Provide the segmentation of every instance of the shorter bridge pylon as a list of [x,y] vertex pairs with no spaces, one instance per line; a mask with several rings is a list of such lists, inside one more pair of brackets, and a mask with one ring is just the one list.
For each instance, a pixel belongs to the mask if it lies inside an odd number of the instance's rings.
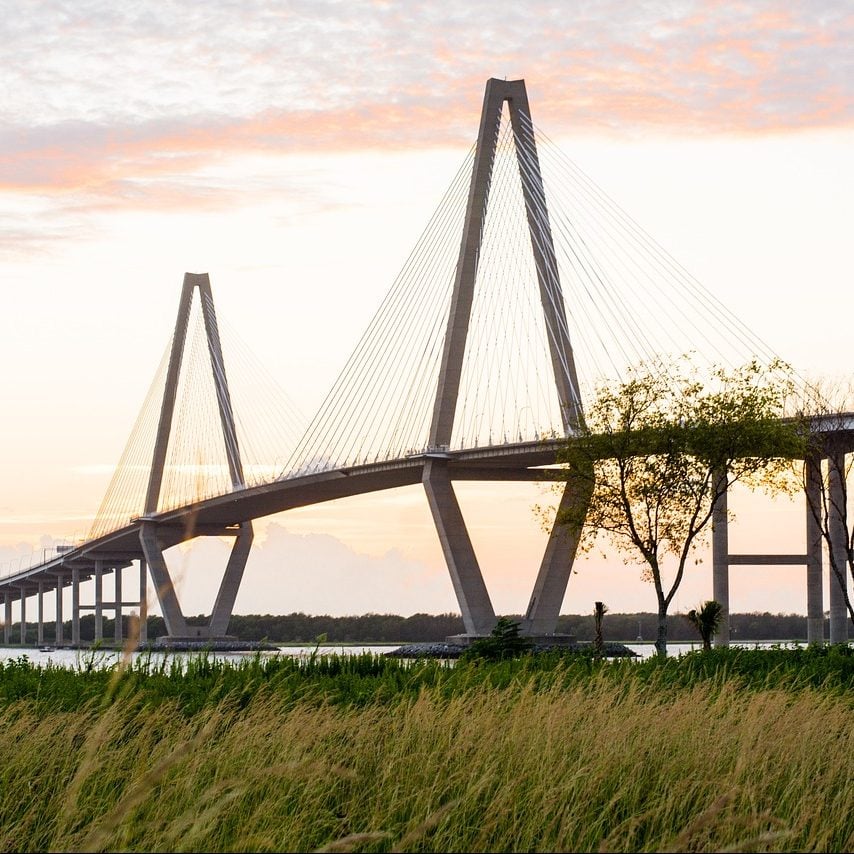
[[157,517],[190,313],[194,293],[198,291],[227,460],[232,486],[237,489],[245,485],[239,446],[210,283],[208,274],[185,273],[172,344],[140,531],[140,545],[150,572],[167,631],[166,642],[224,640],[254,535],[251,521],[245,521],[232,528],[209,531],[205,529],[188,532],[191,536],[200,534],[233,535],[235,539],[207,626],[189,626],[182,610],[164,554],[164,544],[188,539],[170,534],[168,522]]

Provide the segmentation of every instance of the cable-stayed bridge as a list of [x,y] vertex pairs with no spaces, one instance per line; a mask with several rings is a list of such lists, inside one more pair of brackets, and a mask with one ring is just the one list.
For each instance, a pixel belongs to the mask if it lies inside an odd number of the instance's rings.
[[[224,638],[253,540],[253,520],[293,508],[406,485],[423,484],[468,636],[488,634],[496,617],[453,487],[453,480],[544,480],[561,440],[571,435],[596,384],[619,376],[640,362],[661,364],[690,351],[713,365],[737,366],[755,357],[770,364],[776,355],[664,251],[533,124],[524,81],[489,80],[487,84],[477,139],[345,367],[307,426],[286,407],[273,406],[263,371],[251,369],[235,381],[240,348],[230,349],[217,318],[209,276],[186,273],[171,341],[88,537],[27,568],[2,577],[7,642],[15,606],[19,611],[23,643],[29,598],[36,597],[39,644],[43,642],[44,596],[55,594],[57,641],[62,642],[63,590],[71,587],[71,644],[80,644],[80,611],[94,610],[96,639],[101,638],[103,611],[115,613],[118,641],[125,608],[137,608],[142,643],[150,582],[172,640]],[[188,626],[163,551],[199,536],[231,536],[234,542],[207,627]],[[577,545],[569,530],[552,529],[525,613],[523,632],[532,635],[554,634]],[[806,565],[812,585],[809,603],[812,632],[821,612],[821,542],[813,539],[806,555],[780,557]],[[724,599],[729,563],[749,563],[751,556],[729,555],[719,513],[715,542],[715,598]],[[129,597],[122,590],[122,569],[138,564],[138,585]],[[830,585],[836,635],[848,629]],[[103,577],[113,573],[115,601],[103,600]],[[576,500],[565,491],[561,502]]]

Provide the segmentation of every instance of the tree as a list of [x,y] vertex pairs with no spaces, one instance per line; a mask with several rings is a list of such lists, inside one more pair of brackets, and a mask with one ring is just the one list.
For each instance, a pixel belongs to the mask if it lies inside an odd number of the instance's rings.
[[490,635],[476,640],[461,654],[460,659],[465,661],[469,660],[484,659],[495,660],[511,658],[530,651],[532,647],[532,640],[520,635],[520,622],[511,620],[507,617],[499,617]]
[[608,610],[607,606],[602,601],[596,601],[594,607],[595,634],[594,637],[594,647],[598,655],[602,655],[604,651],[604,642],[602,628],[602,623],[604,615]]
[[[705,539],[718,498],[737,481],[774,491],[794,489],[791,459],[803,456],[804,435],[797,421],[782,418],[794,388],[790,370],[780,361],[763,368],[756,360],[734,370],[715,368],[703,380],[688,356],[671,364],[645,363],[632,370],[625,381],[599,387],[582,423],[558,453],[565,478],[578,494],[590,494],[587,502],[575,502],[558,515],[557,521],[581,531],[580,550],[590,551],[600,534],[623,551],[625,561],[643,564],[642,577],[653,584],[657,601],[658,623],[656,645],[659,655],[666,655],[668,609],[682,581],[687,565]],[[671,570],[664,566],[666,558],[676,565]]]
[[723,615],[723,609],[721,604],[715,600],[708,600],[697,609],[692,609],[683,616],[696,628],[703,642],[703,648],[706,652],[711,650],[712,638],[717,631]]

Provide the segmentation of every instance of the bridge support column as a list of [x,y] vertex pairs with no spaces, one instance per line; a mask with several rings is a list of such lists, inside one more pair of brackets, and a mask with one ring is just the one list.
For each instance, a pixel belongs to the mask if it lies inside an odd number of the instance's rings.
[[147,565],[144,558],[139,560],[139,622],[138,643],[142,645],[146,644],[148,639],[147,634],[147,582],[148,574]]
[[821,457],[808,457],[805,462],[806,518],[807,592],[807,639],[809,644],[819,644],[824,642],[823,586],[822,573],[822,562],[823,542],[820,518],[822,503],[821,496],[822,484]]
[[37,643],[39,647],[44,646],[44,583],[43,579],[38,581],[37,608],[38,615],[37,630]]
[[114,570],[115,588],[115,616],[114,625],[115,631],[114,638],[116,646],[120,647],[123,642],[122,581],[122,567],[116,566]]
[[3,637],[3,641],[5,645],[9,645],[11,641],[12,609],[12,599],[10,590],[6,589],[4,592],[4,614]]
[[55,645],[58,647],[63,645],[63,607],[62,594],[63,588],[61,576],[57,576],[56,587],[56,602],[55,633]]
[[[727,492],[724,488],[719,496],[713,509],[712,526],[713,599],[723,607],[718,631],[714,637],[714,646],[727,647],[730,643],[729,575],[728,513]],[[727,476],[723,472],[718,478]]]
[[[458,258],[443,347],[428,442],[433,452],[427,454],[422,480],[463,617],[467,635],[487,635],[495,625],[495,614],[454,492],[443,451],[451,445],[492,176],[504,105],[507,101],[514,137],[517,159],[550,354],[564,431],[568,436],[580,415],[580,400],[549,220],[524,81],[489,80],[486,86]],[[569,554],[569,543],[563,541],[564,532],[555,533],[546,551],[529,608],[528,621],[548,626],[555,606],[559,609],[566,583],[564,568],[558,568],[559,559]]]
[[587,507],[591,490],[585,486],[568,481],[565,485],[539,571],[520,632],[526,635],[549,635],[555,633],[560,610],[566,591],[582,529],[558,522],[573,506]]
[[446,462],[437,460],[427,460],[424,468],[423,483],[462,615],[466,634],[476,636],[489,635],[496,622],[495,613],[452,485]]
[[96,644],[103,641],[103,564],[101,559],[96,559],[94,570],[94,641]]
[[848,560],[848,539],[845,510],[846,492],[844,480],[845,474],[845,456],[843,452],[836,451],[828,457],[828,522],[830,561],[829,595],[830,613],[830,643],[846,643],[848,638],[848,613],[845,600],[847,588]]
[[140,539],[145,559],[150,571],[168,635],[174,637],[188,637],[188,630],[160,544],[157,537],[156,526],[151,523],[143,523],[140,530]]
[[232,548],[213,609],[209,625],[210,637],[221,637],[226,635],[236,598],[254,537],[253,528],[251,522],[245,522],[241,524]]
[[80,643],[80,575],[79,568],[73,567],[71,572],[72,578],[72,604],[71,627],[72,634],[71,641],[73,647],[79,647]]
[[20,592],[20,642],[22,646],[27,644],[27,630],[26,607],[27,594],[25,589],[23,586]]

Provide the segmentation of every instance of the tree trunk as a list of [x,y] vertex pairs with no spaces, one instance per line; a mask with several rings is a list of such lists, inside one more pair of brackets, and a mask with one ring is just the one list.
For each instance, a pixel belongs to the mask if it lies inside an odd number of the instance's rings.
[[658,617],[657,636],[655,644],[657,654],[665,658],[667,654],[667,632],[666,611],[659,605]]
[[602,622],[606,608],[602,602],[596,601],[594,609],[594,619],[595,625],[594,648],[597,655],[602,655],[604,651],[604,644],[602,628]]

